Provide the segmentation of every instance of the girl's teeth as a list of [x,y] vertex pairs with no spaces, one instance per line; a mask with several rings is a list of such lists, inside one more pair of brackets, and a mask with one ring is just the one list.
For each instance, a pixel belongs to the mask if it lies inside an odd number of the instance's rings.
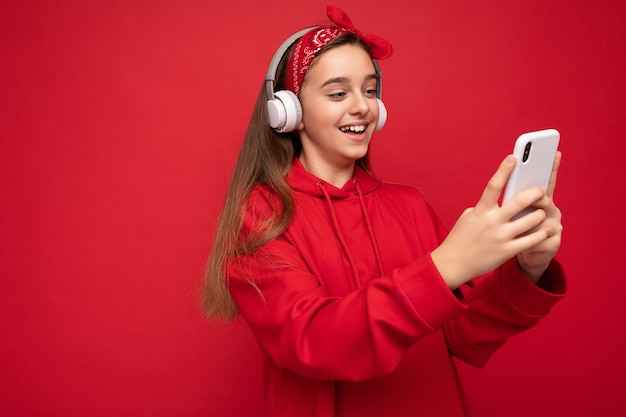
[[361,125],[362,126],[350,126],[341,128],[341,131],[346,132],[348,131],[357,133],[361,133],[365,130],[365,126]]

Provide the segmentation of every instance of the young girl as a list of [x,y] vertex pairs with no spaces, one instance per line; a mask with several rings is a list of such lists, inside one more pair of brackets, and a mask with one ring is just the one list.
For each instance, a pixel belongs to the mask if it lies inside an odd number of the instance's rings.
[[[230,319],[241,313],[253,332],[263,352],[267,416],[469,416],[452,356],[479,367],[510,337],[535,325],[565,293],[565,279],[554,258],[561,241],[560,213],[552,200],[560,154],[557,158],[549,189],[532,188],[500,207],[497,201],[516,161],[508,155],[493,175],[476,206],[465,211],[448,234],[420,193],[413,187],[383,182],[371,174],[367,148],[375,130],[384,124],[384,107],[379,99],[380,74],[375,60],[391,56],[391,45],[379,37],[360,33],[341,10],[330,6],[327,11],[332,23],[310,29],[289,48],[278,68],[274,91],[261,90],[238,160],[220,219],[205,283],[204,307],[211,317]],[[279,114],[281,101],[295,100],[295,119]],[[537,209],[514,222],[509,219],[530,205]]]

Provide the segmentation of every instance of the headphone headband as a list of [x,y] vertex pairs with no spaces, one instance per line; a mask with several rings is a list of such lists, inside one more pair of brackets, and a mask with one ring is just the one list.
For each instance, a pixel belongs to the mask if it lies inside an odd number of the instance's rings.
[[288,39],[284,41],[275,53],[271,61],[265,78],[267,95],[267,99],[270,100],[274,99],[274,85],[277,69],[279,64],[287,50],[299,39],[315,27],[308,27],[310,28],[303,29],[291,35]]

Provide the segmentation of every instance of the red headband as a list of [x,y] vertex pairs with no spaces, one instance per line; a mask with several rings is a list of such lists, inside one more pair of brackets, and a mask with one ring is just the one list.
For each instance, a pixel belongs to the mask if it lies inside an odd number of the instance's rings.
[[348,32],[353,33],[368,46],[372,58],[378,60],[387,58],[391,56],[393,52],[393,48],[390,42],[374,34],[365,35],[355,28],[351,20],[344,11],[335,6],[327,6],[327,15],[335,25],[329,25],[317,27],[313,29],[301,37],[296,44],[291,55],[288,66],[288,76],[286,82],[287,89],[298,95],[305,75],[312,61],[324,45],[341,35]]

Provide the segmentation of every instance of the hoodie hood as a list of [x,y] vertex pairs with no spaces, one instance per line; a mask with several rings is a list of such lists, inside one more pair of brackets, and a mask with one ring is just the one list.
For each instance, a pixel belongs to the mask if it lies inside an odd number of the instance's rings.
[[[327,194],[334,199],[342,199],[352,197],[358,192],[364,194],[368,194],[379,188],[382,184],[381,180],[374,177],[356,165],[353,178],[346,183],[342,188],[338,188],[312,174],[305,169],[298,158],[294,158],[290,172],[285,180],[294,191],[302,192],[317,197],[325,197],[325,192],[319,187],[320,183],[324,184]],[[357,192],[357,185],[359,189]]]

